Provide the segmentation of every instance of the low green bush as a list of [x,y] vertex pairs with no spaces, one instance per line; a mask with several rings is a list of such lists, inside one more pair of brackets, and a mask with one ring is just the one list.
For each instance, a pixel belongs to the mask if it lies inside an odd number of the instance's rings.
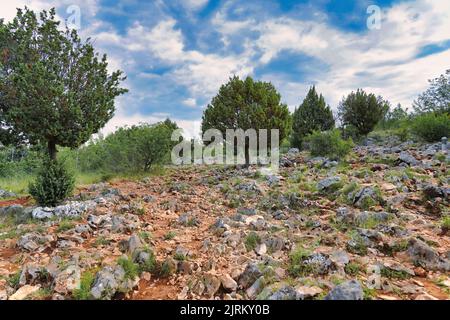
[[339,130],[335,129],[330,131],[320,132],[315,132],[307,137],[308,142],[310,151],[312,156],[321,156],[336,160],[344,158],[351,150],[353,146],[353,143],[351,139],[347,140],[342,139],[341,135]]
[[66,168],[63,162],[54,160],[46,159],[42,166],[35,182],[30,183],[29,188],[29,192],[39,205],[44,206],[50,206],[52,207],[57,205],[64,201],[72,192],[74,188],[75,182],[74,176]]
[[412,125],[412,129],[415,134],[423,139],[428,142],[432,142],[439,141],[443,137],[449,137],[450,133],[450,116],[448,113],[440,114],[430,113],[418,116],[414,119]]

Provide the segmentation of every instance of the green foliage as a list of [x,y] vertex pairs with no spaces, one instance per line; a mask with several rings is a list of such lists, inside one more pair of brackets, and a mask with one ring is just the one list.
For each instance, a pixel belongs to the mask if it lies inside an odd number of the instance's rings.
[[440,222],[440,225],[443,230],[448,231],[450,230],[450,215],[446,215],[443,217],[442,218]]
[[[289,135],[291,129],[292,121],[287,104],[280,103],[281,97],[275,88],[271,83],[259,81],[254,81],[250,76],[243,80],[236,76],[229,80],[227,84],[221,86],[219,92],[212,100],[203,113],[202,122],[202,133],[204,133],[209,129],[218,129],[225,137],[226,129],[241,129],[245,130],[250,129],[267,129],[270,134],[270,129],[279,129],[279,136],[280,142]],[[248,143],[245,150],[248,151]]]
[[78,156],[81,171],[89,172],[120,173],[141,171],[148,172],[156,165],[162,164],[166,162],[170,159],[170,152],[177,142],[171,141],[172,132],[178,128],[176,124],[168,119],[164,121],[154,124],[141,124],[136,126],[119,128],[117,131],[103,139],[101,138],[80,149]]
[[382,268],[381,269],[381,276],[391,279],[398,279],[402,280],[407,279],[411,277],[411,275],[405,271],[401,270],[395,270],[390,268],[384,267]]
[[117,264],[121,266],[124,269],[125,273],[125,279],[129,279],[131,280],[135,279],[138,275],[139,273],[139,269],[138,265],[134,263],[131,259],[124,257],[122,257],[118,259]]
[[251,232],[246,236],[245,241],[245,246],[248,251],[254,250],[257,246],[257,245],[261,243],[261,239],[259,235],[258,234],[254,232]]
[[293,118],[292,146],[299,148],[302,148],[302,142],[306,136],[316,131],[324,131],[332,129],[335,123],[331,108],[327,105],[322,94],[318,95],[313,85],[310,89],[302,104],[294,111]]
[[359,88],[356,92],[352,92],[345,98],[341,101],[338,107],[338,114],[344,127],[350,125],[354,127],[359,135],[366,135],[371,132],[380,120],[382,120],[389,109],[389,103],[381,97],[377,97],[373,94],[368,94]]
[[351,150],[353,146],[353,142],[350,140],[343,140],[341,137],[340,131],[336,129],[324,132],[315,132],[307,137],[308,142],[310,150],[312,156],[321,156],[328,157],[331,159],[341,159],[345,157]]
[[144,250],[149,254],[149,257],[144,263],[140,263],[138,269],[139,273],[146,271],[147,272],[155,273],[158,267],[158,265],[155,254],[154,253],[151,249],[148,248]]
[[23,134],[31,144],[47,144],[50,158],[56,159],[56,145],[75,148],[87,141],[93,133],[98,132],[114,114],[114,99],[128,90],[118,87],[124,79],[120,70],[108,75],[106,55],[100,57],[95,51],[90,40],[82,42],[76,30],[62,29],[56,18],[56,10],[42,11],[38,16],[26,7],[24,10],[18,9],[17,14],[13,21],[8,23],[0,22],[0,50],[2,58],[0,62],[0,122],[17,134]]
[[310,252],[299,246],[290,255],[290,260],[289,264],[288,269],[289,274],[294,277],[305,276],[313,272],[313,271],[310,265],[306,265],[302,262],[310,255]]
[[436,114],[438,113],[426,113],[428,114],[419,115],[413,120],[412,129],[415,134],[419,136],[423,139],[429,142],[433,142],[438,141],[443,137],[449,137],[450,133],[450,114],[448,113]]
[[72,221],[68,220],[62,220],[59,224],[57,230],[58,233],[64,232],[69,230],[73,228],[74,228],[75,224]]
[[55,160],[46,159],[44,162],[35,182],[30,183],[29,190],[30,195],[34,198],[39,205],[44,206],[56,206],[66,199],[73,191],[75,181],[73,175],[67,171],[63,162]]
[[401,104],[398,104],[393,110],[389,109],[386,113],[384,117],[380,122],[379,125],[380,125],[382,129],[387,129],[396,128],[401,124],[408,120],[409,116],[408,117],[407,108],[406,110],[402,108]]
[[7,281],[9,286],[13,288],[17,288],[19,284],[21,274],[21,270],[18,270],[17,272],[12,275],[8,277]]
[[346,274],[353,276],[355,276],[359,274],[361,272],[362,268],[360,264],[353,262],[349,262],[351,263],[346,264],[344,268]]
[[176,271],[174,266],[170,260],[165,260],[161,265],[159,275],[163,278],[169,277],[171,275]]
[[424,93],[420,95],[414,103],[414,109],[417,114],[432,112],[441,113],[450,113],[450,68],[446,73],[435,79],[429,80],[430,86]]
[[164,235],[164,240],[173,240],[171,239],[175,238],[176,234],[174,231],[170,231]]
[[91,296],[90,291],[95,279],[95,276],[93,272],[87,271],[88,272],[84,272],[81,276],[80,284],[80,288],[73,291],[73,295],[74,299],[79,300],[87,300],[91,299]]
[[1,148],[0,146],[0,177],[12,177],[16,178],[20,176],[34,174],[37,172],[41,161],[39,158],[39,154],[37,150],[24,147],[7,147]]

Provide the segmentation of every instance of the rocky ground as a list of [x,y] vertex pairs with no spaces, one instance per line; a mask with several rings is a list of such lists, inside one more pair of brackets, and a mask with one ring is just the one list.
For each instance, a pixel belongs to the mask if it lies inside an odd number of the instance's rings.
[[78,190],[77,195],[66,204],[56,208],[33,207],[30,200],[7,195],[10,200],[0,201],[0,299],[299,299],[450,299],[450,256],[449,189],[448,156],[441,144],[423,145],[406,142],[401,144],[391,139],[387,141],[369,140],[366,146],[357,146],[345,162],[337,162],[322,158],[312,158],[293,149],[281,159],[281,169],[276,175],[266,168],[243,168],[216,166],[196,166],[168,169],[165,176],[146,178],[140,181],[119,181],[97,184]]

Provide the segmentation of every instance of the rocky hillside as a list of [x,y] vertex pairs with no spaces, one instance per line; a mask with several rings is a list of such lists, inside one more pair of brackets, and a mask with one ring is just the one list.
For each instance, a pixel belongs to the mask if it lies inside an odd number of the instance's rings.
[[300,299],[450,299],[450,239],[448,154],[442,144],[425,145],[369,140],[366,146],[357,146],[345,162],[339,163],[292,150],[280,160],[282,167],[276,175],[266,168],[243,168],[212,166],[197,166],[168,169],[166,176],[146,178],[140,181],[117,181],[93,185],[79,190],[76,196],[64,205],[54,208],[33,207],[29,199],[17,199],[5,193],[9,200],[0,201],[0,299]]

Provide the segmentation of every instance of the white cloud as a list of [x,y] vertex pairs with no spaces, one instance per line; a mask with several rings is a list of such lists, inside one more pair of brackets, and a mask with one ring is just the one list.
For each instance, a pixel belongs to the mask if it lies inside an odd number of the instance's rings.
[[[383,14],[382,29],[360,33],[345,32],[330,25],[325,18],[314,21],[290,18],[284,16],[265,20],[256,24],[252,18],[231,22],[223,11],[217,14],[214,26],[222,33],[225,45],[233,35],[241,37],[244,29],[259,33],[259,37],[252,44],[254,52],[260,52],[260,59],[248,64],[248,70],[269,63],[285,51],[289,51],[307,55],[323,62],[326,71],[319,71],[309,79],[288,80],[276,74],[276,70],[271,74],[265,75],[264,79],[275,83],[287,102],[298,106],[306,92],[305,88],[312,84],[316,84],[332,106],[335,108],[342,96],[360,87],[378,94],[382,95],[393,103],[401,102],[405,107],[410,106],[416,95],[427,88],[427,79],[433,78],[444,72],[449,66],[450,50],[418,59],[416,59],[419,49],[427,45],[450,39],[450,2],[443,0],[419,0],[396,4],[389,8],[384,8]],[[231,28],[227,25],[236,26]]]
[[[167,118],[167,114],[158,114],[144,115],[140,113],[136,113],[131,115],[126,115],[120,111],[120,107],[117,113],[107,124],[101,131],[102,134],[105,135],[109,134],[115,131],[118,127],[137,125],[141,123],[148,123],[150,124],[158,122],[163,121]],[[197,138],[200,136],[201,128],[201,122],[198,120],[187,120],[183,119],[171,118],[171,120],[176,122],[179,127],[183,129],[183,135],[187,138]]]
[[197,107],[197,102],[195,98],[190,98],[183,100],[183,104],[189,107],[193,108]]
[[208,2],[208,0],[182,0],[181,4],[186,8],[190,10],[198,10],[204,7]]

